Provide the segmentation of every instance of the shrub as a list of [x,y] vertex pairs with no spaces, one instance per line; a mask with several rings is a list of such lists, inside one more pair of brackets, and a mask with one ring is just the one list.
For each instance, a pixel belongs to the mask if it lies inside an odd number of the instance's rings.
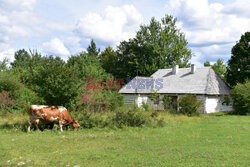
[[238,83],[235,87],[231,92],[231,93],[233,100],[233,105],[234,109],[233,113],[236,114],[245,115],[249,115],[250,113],[250,80],[249,80],[244,84],[242,84]]
[[9,91],[13,92],[19,88],[20,87],[20,83],[17,77],[12,74],[13,73],[7,72],[1,72],[0,70],[0,92],[4,91],[11,92]]
[[112,119],[112,123],[116,126],[120,128],[124,126],[127,126],[140,127],[146,123],[150,119],[145,115],[143,114],[143,110],[139,108],[135,108],[133,109],[125,110],[121,110],[117,111]]
[[172,108],[171,101],[172,103],[171,98],[172,97],[165,95],[164,95],[161,100],[163,101],[164,109],[166,110],[167,109],[171,109]]
[[147,103],[143,102],[142,103],[142,107],[145,111],[149,112],[153,111],[152,107]]
[[155,112],[152,112],[151,117],[153,117],[154,118],[159,116],[159,113],[157,111],[153,111]]
[[110,124],[110,120],[107,113],[94,113],[89,111],[83,110],[80,112],[76,112],[72,113],[72,116],[74,116],[74,118],[78,120],[79,124],[84,128],[92,128],[97,127],[102,128],[108,126]]
[[123,96],[120,94],[115,90],[114,91],[101,89],[89,89],[87,90],[83,90],[84,93],[79,95],[79,99],[77,102],[76,108],[77,107],[83,107],[87,108],[88,111],[100,112],[103,111],[107,112],[108,111],[114,111],[118,108],[124,105]]
[[[13,73],[9,72],[0,72],[0,92],[2,92],[0,103],[4,106],[8,105],[8,110],[15,109],[27,109],[32,104],[36,104],[43,103],[43,100],[39,97],[33,91],[29,89],[21,83],[19,79]],[[6,109],[3,110],[7,112],[6,107],[2,107]],[[12,102],[11,101],[14,101],[16,102],[12,104]],[[11,102],[11,103],[7,104],[7,102]]]
[[7,113],[9,108],[13,106],[15,103],[15,101],[9,97],[10,93],[6,91],[2,91],[0,94],[0,109],[3,113]]
[[35,104],[43,104],[44,102],[42,98],[38,97],[36,93],[22,85],[22,86],[18,87],[20,88],[14,92],[14,95],[13,95],[16,102],[16,106],[19,108],[28,110],[30,105]]
[[179,108],[179,112],[186,115],[190,116],[194,115],[198,115],[199,113],[199,107],[200,107],[202,103],[198,101],[194,95],[188,95],[181,97],[178,101]]

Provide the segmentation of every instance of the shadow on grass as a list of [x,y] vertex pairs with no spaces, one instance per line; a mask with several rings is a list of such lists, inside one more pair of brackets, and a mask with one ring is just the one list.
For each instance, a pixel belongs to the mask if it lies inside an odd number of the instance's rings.
[[0,124],[0,129],[7,130],[14,130],[12,129],[19,130],[25,132],[27,131],[27,128],[28,124],[24,122],[9,123],[5,122],[7,123]]
[[[2,124],[0,124],[0,130],[19,130],[23,132],[27,132],[28,122],[20,122],[10,123],[6,122]],[[39,130],[44,131],[45,129],[48,130],[52,130],[54,125],[49,123],[47,124],[40,124],[39,126]],[[37,130],[35,126],[32,123],[31,129],[32,131]]]

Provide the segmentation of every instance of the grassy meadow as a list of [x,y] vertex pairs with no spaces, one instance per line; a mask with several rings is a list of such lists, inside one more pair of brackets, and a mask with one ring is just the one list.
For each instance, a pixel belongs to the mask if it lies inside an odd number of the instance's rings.
[[9,115],[4,117],[0,117],[0,166],[97,166],[187,166],[250,166],[250,116],[236,116],[220,114],[212,115],[203,115],[199,117],[190,117],[179,115],[163,114],[166,123],[163,127],[151,128],[147,127],[137,128],[127,127],[120,129],[103,128],[70,130],[62,132],[49,130],[39,131],[33,131],[29,134],[24,131],[20,128],[23,123],[27,121],[28,117],[15,115]]

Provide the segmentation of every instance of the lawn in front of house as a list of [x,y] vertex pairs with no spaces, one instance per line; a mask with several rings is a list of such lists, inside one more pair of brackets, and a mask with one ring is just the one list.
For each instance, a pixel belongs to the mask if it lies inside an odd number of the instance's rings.
[[[239,116],[223,115],[219,116],[207,115],[203,115],[199,117],[189,117],[178,115],[166,115],[165,119],[166,123],[164,127],[150,128],[146,127],[140,128],[127,127],[122,129],[87,129],[71,130],[62,132],[46,130],[41,132],[39,131],[34,131],[29,134],[18,129],[13,128],[11,129],[11,124],[16,124],[20,119],[11,117],[8,124],[10,126],[6,126],[7,118],[0,118],[0,166],[14,166],[18,165],[31,166],[127,166],[250,166],[250,116]],[[25,118],[20,120],[24,121]]]

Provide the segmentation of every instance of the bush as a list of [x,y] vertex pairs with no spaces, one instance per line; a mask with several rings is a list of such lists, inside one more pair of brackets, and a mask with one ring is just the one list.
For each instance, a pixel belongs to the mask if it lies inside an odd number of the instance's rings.
[[120,110],[116,112],[114,117],[112,119],[112,123],[116,126],[120,128],[124,126],[140,127],[146,123],[150,119],[145,115],[143,113],[144,111],[142,109],[138,108],[133,108],[135,109],[124,110]]
[[81,127],[86,128],[92,128],[97,127],[101,128],[105,127],[109,125],[111,121],[110,120],[107,113],[94,113],[89,111],[83,110],[80,112],[75,113],[77,112],[72,113],[72,116],[77,120]]
[[145,111],[149,112],[153,111],[152,107],[147,103],[146,102],[142,102],[142,107]]
[[4,91],[11,92],[9,91],[13,92],[17,90],[20,86],[20,82],[17,77],[12,74],[13,73],[8,72],[4,72],[0,71],[0,92]]
[[240,84],[239,82],[231,92],[231,95],[233,99],[233,105],[234,109],[233,113],[236,114],[245,115],[249,115],[250,113],[250,80],[249,80],[244,84]]
[[195,115],[199,115],[199,111],[198,111],[200,106],[203,104],[197,100],[195,96],[191,95],[187,95],[182,97],[178,100],[179,110],[179,112],[186,115],[191,116]]
[[9,111],[9,107],[10,109],[13,105],[14,107],[15,101],[9,97],[9,95],[10,93],[6,91],[2,91],[0,94],[0,111],[1,111],[5,114]]
[[16,107],[23,109],[24,109],[28,110],[30,105],[35,104],[43,104],[44,102],[42,98],[38,97],[36,93],[22,85],[23,86],[20,86],[18,90],[15,91],[13,96],[16,101]]
[[36,95],[33,91],[24,86],[14,74],[10,72],[0,72],[0,89],[1,97],[0,102],[2,106],[1,108],[6,112],[11,110],[14,109],[27,109],[32,104],[39,104],[43,102],[43,100]]

